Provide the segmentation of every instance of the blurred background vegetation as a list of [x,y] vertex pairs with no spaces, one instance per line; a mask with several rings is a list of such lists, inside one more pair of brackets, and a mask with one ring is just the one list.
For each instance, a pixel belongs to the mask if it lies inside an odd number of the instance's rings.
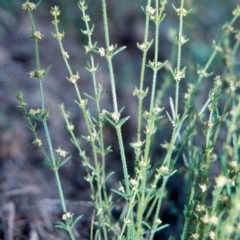
[[[31,143],[33,139],[21,113],[17,108],[15,97],[18,91],[23,91],[30,106],[38,107],[39,103],[37,85],[35,81],[27,77],[26,73],[34,69],[34,46],[28,36],[30,28],[26,14],[17,3],[22,1],[1,0],[0,7],[0,179],[0,239],[6,239],[9,229],[10,214],[14,213],[14,239],[30,239],[31,234],[37,233],[40,239],[53,239],[57,236],[61,239],[66,239],[62,232],[56,231],[53,223],[61,214],[54,181],[50,171],[43,166],[43,158],[41,154]],[[70,62],[74,70],[80,72],[81,79],[79,83],[84,91],[91,93],[91,79],[84,67],[88,58],[83,47],[87,43],[85,37],[80,30],[85,28],[77,5],[78,1],[68,0],[48,1],[42,0],[40,6],[33,12],[37,28],[46,35],[40,43],[41,61],[44,68],[52,64],[52,68],[47,78],[44,82],[47,105],[50,109],[51,117],[49,122],[53,140],[56,148],[60,145],[70,152],[73,158],[61,172],[65,193],[70,209],[75,212],[85,215],[79,227],[80,239],[89,239],[89,223],[93,204],[90,201],[90,194],[88,186],[84,179],[84,171],[76,151],[69,142],[69,137],[59,112],[58,104],[64,102],[76,126],[76,130],[79,135],[85,134],[81,115],[74,104],[75,93],[66,80],[67,72],[61,58],[56,40],[52,38],[53,27],[51,23],[50,6],[59,5],[62,12],[60,26],[65,33],[64,44],[71,57]],[[140,73],[141,53],[137,48],[136,42],[143,42],[144,24],[144,14],[141,9],[147,2],[143,0],[107,0],[111,43],[121,46],[127,46],[127,50],[118,55],[114,59],[114,63],[120,107],[126,106],[124,114],[132,116],[128,124],[124,125],[123,132],[130,171],[133,164],[133,153],[128,147],[130,142],[135,140],[134,132],[137,112],[136,99],[132,95],[134,88],[138,83]],[[222,25],[232,18],[232,10],[236,7],[237,1],[233,0],[198,1],[186,0],[185,5],[186,10],[192,8],[192,13],[185,18],[183,34],[190,40],[183,48],[183,65],[187,65],[187,76],[181,86],[181,91],[185,93],[187,84],[196,80],[196,66],[205,64],[212,51],[212,40],[220,38]],[[160,233],[157,239],[167,239],[170,234],[178,239],[182,224],[182,212],[186,197],[183,191],[184,186],[179,187],[179,183],[183,184],[183,178],[179,172],[169,183],[169,192],[160,217],[164,223],[170,223],[171,227]],[[174,45],[174,34],[178,29],[178,18],[173,8],[172,3],[178,8],[179,0],[168,1],[165,19],[160,27],[160,38],[159,57],[160,61],[169,60],[174,67],[176,59],[176,45]],[[113,153],[109,157],[107,165],[108,171],[116,171],[113,179],[109,181],[109,188],[117,188],[122,175],[117,146],[115,142],[115,134],[113,128],[106,129],[107,142],[113,145]],[[89,7],[88,11],[92,21],[95,25],[94,37],[99,47],[104,46],[104,37],[102,21],[101,1],[91,0],[86,0]],[[162,106],[169,109],[169,96],[174,97],[174,82],[166,71],[161,71],[158,78],[157,88],[166,87],[166,93],[162,101]],[[102,104],[108,109],[112,110],[110,90],[107,68],[105,63],[98,57],[102,70],[98,75],[99,81],[103,86],[107,94]],[[167,139],[171,130],[167,124],[164,128],[164,134],[158,134],[155,148],[156,156],[161,155],[160,143]],[[204,101],[206,91],[213,82],[205,78],[201,87],[202,94],[198,95],[198,102]],[[211,69],[216,76],[223,66],[223,59],[219,58]],[[151,71],[147,70],[146,81],[146,86],[151,85]],[[154,32],[153,23],[150,27],[150,39]],[[148,56],[151,60],[155,51],[150,51]],[[180,100],[180,111],[183,106],[183,99]],[[41,135],[41,128],[40,123],[38,127]],[[240,27],[239,21],[235,26]]]

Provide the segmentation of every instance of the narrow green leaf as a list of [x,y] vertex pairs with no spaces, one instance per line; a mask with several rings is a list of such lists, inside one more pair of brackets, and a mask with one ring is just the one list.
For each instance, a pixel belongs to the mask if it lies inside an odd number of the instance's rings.
[[157,228],[155,232],[157,232],[169,226],[169,224],[164,224],[166,225],[163,225]]
[[111,191],[122,197],[126,200],[127,200],[127,198],[125,194],[125,193],[119,191],[114,189],[111,189]]
[[112,56],[113,56],[119,53],[128,47],[124,46],[122,47],[121,47],[114,52]]
[[66,227],[65,223],[58,221],[55,226],[57,228],[58,228],[66,230],[67,229],[67,225]]
[[49,65],[45,71],[44,75],[48,74],[48,73],[50,70],[52,66],[51,64],[50,67]]
[[86,93],[83,93],[84,95],[91,99],[95,101],[95,98],[94,98]]
[[83,215],[79,215],[81,216],[76,217],[73,221],[71,225],[72,226],[73,226],[81,219]]
[[71,156],[68,157],[62,160],[61,161],[59,164],[59,168],[65,164],[69,159],[70,161]]
[[105,178],[105,183],[106,181],[106,180],[112,176],[115,172],[110,172]]
[[41,4],[41,0],[39,0],[37,4],[36,3],[36,7],[40,5]]
[[129,115],[128,117],[121,119],[117,124],[117,126],[122,126],[130,117]]
[[143,221],[142,222],[143,226],[144,225],[149,229],[151,229],[151,227],[147,222]]

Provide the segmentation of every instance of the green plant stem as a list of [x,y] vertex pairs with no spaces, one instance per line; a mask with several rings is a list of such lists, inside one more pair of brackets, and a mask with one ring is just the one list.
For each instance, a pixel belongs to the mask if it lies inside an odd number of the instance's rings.
[[[117,130],[117,134],[120,150],[121,157],[123,169],[124,178],[126,187],[126,192],[129,197],[130,192],[129,181],[128,171],[127,168],[125,152],[124,148],[122,135],[120,126],[115,129]],[[118,109],[116,91],[115,80],[114,78],[112,61],[112,57],[106,57],[108,65],[110,80],[113,103],[113,106],[114,112],[118,113]],[[108,24],[107,17],[106,0],[102,0],[102,7],[103,15],[104,29],[106,45],[107,49],[109,48],[109,37]]]
[[[138,142],[141,141],[142,123],[142,112],[143,102],[143,98],[139,98],[138,109],[138,125],[137,136],[137,140]],[[145,75],[146,63],[147,51],[143,51],[142,60],[141,71],[140,76],[140,80],[139,91],[141,92],[143,91],[144,79]],[[148,41],[149,23],[149,17],[150,17],[148,12],[146,11],[145,27],[144,38],[144,43],[147,43]],[[151,0],[148,0],[147,7],[147,8],[150,7],[151,3]]]
[[[158,55],[159,49],[158,51],[159,41],[159,30],[160,22],[155,22],[155,45],[154,62],[155,66],[157,66],[158,62]],[[152,90],[151,95],[150,106],[150,113],[153,108],[153,106],[155,101],[156,83],[157,76],[158,70],[156,67],[153,72]],[[155,2],[156,14],[155,16],[158,20],[160,16],[161,18],[163,13],[164,7],[163,5],[159,12],[159,1],[157,0]]]
[[[103,128],[103,124],[102,126],[101,121],[99,118],[99,125],[100,131],[99,129],[100,139],[100,145],[102,161],[102,178],[105,179],[105,174],[106,176],[105,169],[105,149],[104,145]],[[97,100],[97,90],[96,77],[96,73],[92,73],[93,86],[94,88],[95,97]],[[92,69],[95,68],[95,64],[93,54],[90,54],[91,65]],[[88,42],[89,46],[92,46],[92,38],[90,34],[88,36]],[[86,17],[85,9],[80,7],[81,10],[83,15],[83,19],[86,19],[87,15]],[[86,26],[87,32],[89,32],[91,31],[89,26],[88,21],[84,21]],[[98,114],[100,114],[100,108],[99,99],[96,103]],[[103,186],[105,199],[107,199],[107,196],[105,184]]]
[[[135,191],[131,199],[130,200],[129,206],[127,212],[125,219],[127,220],[127,219],[131,218],[132,213],[134,205],[135,199],[137,195],[137,191]],[[118,238],[120,240],[121,240],[124,234],[125,230],[127,226],[127,221],[125,221],[122,227],[121,233]],[[133,224],[132,222],[131,224]]]
[[231,99],[231,91],[228,95],[227,101],[225,102],[224,106],[223,111],[220,118],[221,119],[219,124],[218,125],[214,135],[213,141],[213,145],[215,145],[219,134],[220,130],[226,114],[227,110],[228,107]]
[[[181,62],[181,58],[182,44],[181,39],[182,39],[183,21],[183,15],[181,12],[179,15],[179,27],[178,42],[178,46],[177,63],[177,68],[176,72],[178,73],[180,72]],[[179,81],[176,81],[175,101],[175,117],[179,116],[178,115],[178,111],[179,97]],[[184,4],[184,0],[181,0],[181,4],[180,9],[183,9]]]
[[[65,200],[61,183],[58,171],[58,169],[57,167],[53,169],[56,183],[57,186],[63,212],[67,212],[66,203],[65,205]],[[51,157],[51,159],[53,166],[56,166],[56,162],[52,146],[52,144],[49,131],[48,128],[47,122],[45,121],[43,121],[43,125],[47,141]],[[38,40],[36,39],[34,40],[35,46],[36,68],[38,68],[35,70],[39,71],[40,69],[40,60],[39,53]],[[45,105],[44,94],[43,90],[42,79],[39,79],[39,86],[40,92],[41,106],[42,110],[45,110]],[[32,33],[35,32],[35,27],[33,17],[31,12],[28,8],[28,14],[32,29]],[[75,240],[75,238],[72,232],[72,229],[69,229],[68,232],[71,239],[71,240]]]
[[119,144],[121,157],[123,170],[124,178],[126,186],[126,192],[129,197],[130,194],[130,188],[129,184],[128,173],[126,161],[125,153],[124,149],[122,136],[121,129],[122,128],[118,127],[116,128],[117,134],[117,136]]
[[[91,145],[95,167],[96,174],[97,190],[97,198],[99,202],[100,207],[103,207],[103,202],[101,190],[102,189],[101,180],[101,176],[100,171],[101,173],[101,168],[98,161],[97,154],[96,146],[95,145],[94,140],[91,139],[90,143]],[[87,111],[85,107],[81,107],[82,110],[84,118],[90,138],[91,138],[93,132],[91,128],[90,116],[88,111]],[[107,232],[103,213],[100,213],[100,226],[101,224],[103,230],[104,238],[107,239]],[[74,87],[78,97],[79,102],[81,102],[82,98],[78,86],[76,82],[74,82]],[[68,61],[66,57],[63,58],[67,68],[70,75],[71,77],[73,74],[71,68]],[[65,53],[61,39],[57,38],[60,48],[61,53]],[[56,33],[58,34],[59,33],[58,24],[54,24]]]
[[[216,209],[219,202],[220,194],[222,190],[222,187],[215,187],[215,189],[213,195],[213,200],[211,210],[210,217],[212,217],[218,215],[217,213],[217,209]],[[211,224],[207,224],[206,228],[204,230],[204,234],[202,240],[208,239],[208,235],[211,228]],[[220,217],[219,215],[218,217]]]
[[[208,69],[212,63],[217,53],[217,51],[215,48],[214,50],[208,61],[203,69],[203,72],[207,72]],[[220,39],[216,45],[217,46],[221,46],[221,45],[227,34],[225,31],[221,36]],[[229,24],[229,26],[232,26],[234,24],[238,17],[239,16],[235,15]],[[204,76],[199,75],[197,82],[197,86],[199,85]]]
[[[140,198],[140,202],[138,206],[137,223],[137,238],[140,238],[143,215],[145,210],[146,199],[145,192],[147,180],[147,168],[143,168],[142,173],[142,184],[140,188],[141,189],[140,193],[141,197]],[[158,63],[158,56],[159,34],[159,30],[160,22],[162,21],[156,21],[155,24],[155,46],[154,63],[155,67],[153,71],[153,76],[152,87],[150,105],[149,111],[151,115],[152,113],[155,100],[156,83],[158,68],[156,67]],[[149,134],[146,139],[144,154],[144,161],[148,162],[150,149],[151,144],[152,136],[153,135]],[[156,12],[155,17],[157,20],[161,17],[162,18],[163,11],[164,9],[164,4],[160,10],[159,9],[159,1],[157,0],[155,2],[155,6]],[[155,116],[151,118],[150,129],[154,129]],[[148,28],[146,33],[146,37],[148,33]]]
[[150,235],[149,240],[152,240],[156,231],[157,221],[161,207],[162,200],[164,195],[164,190],[165,190],[168,178],[169,177],[164,177],[163,180],[159,193],[159,195],[157,197],[158,200],[156,210],[154,216],[153,225],[152,223],[153,228]]
[[[136,235],[137,239],[139,239],[141,238],[141,234],[142,222],[144,212],[146,209],[146,196],[145,191],[146,193],[147,175],[147,167],[145,167],[141,169],[141,175],[142,175],[140,191],[140,200],[138,205],[137,218],[137,230]],[[148,163],[150,146],[151,144],[151,134],[148,134],[147,137],[145,145],[144,156],[143,162],[144,161],[146,162],[146,166]],[[151,118],[150,129],[153,129],[154,125],[155,118],[154,116],[152,120]]]
[[194,212],[193,206],[193,202],[195,194],[196,185],[197,183],[198,171],[199,167],[197,167],[194,171],[193,181],[189,198],[188,203],[188,205],[185,213],[185,218],[184,225],[181,237],[181,240],[183,240],[187,239],[187,235],[190,222],[191,218],[191,213]]

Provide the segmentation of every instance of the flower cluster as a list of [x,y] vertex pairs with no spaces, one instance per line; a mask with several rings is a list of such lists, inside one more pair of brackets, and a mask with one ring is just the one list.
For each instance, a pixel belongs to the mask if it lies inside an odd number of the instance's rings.
[[60,15],[61,11],[59,10],[59,6],[54,6],[53,8],[52,6],[50,13],[56,18]]
[[[101,56],[103,56],[101,57],[105,56],[105,49],[102,47],[98,49],[98,51],[100,55]],[[86,51],[87,51],[87,50],[86,49]]]
[[166,63],[167,62],[163,63],[159,61],[155,63],[155,61],[150,61],[149,59],[148,65],[151,69],[156,70],[160,70]]
[[179,71],[175,74],[174,79],[178,82],[183,78],[185,78],[185,73],[183,71]]
[[36,4],[35,4],[31,2],[24,2],[26,3],[22,4],[22,9],[24,10],[28,10],[32,11],[32,10],[36,9]]
[[66,59],[69,59],[69,55],[68,52],[64,51],[62,53],[62,57]]
[[214,124],[212,121],[207,121],[203,123],[205,124],[204,125],[208,128],[212,128]]
[[53,37],[59,40],[62,40],[63,36],[64,38],[65,33],[64,32],[62,33],[58,32],[55,34],[53,34]]
[[68,131],[70,131],[70,132],[74,130],[74,125],[70,123],[67,127]]
[[147,42],[145,43],[139,44],[137,43],[138,48],[143,51],[146,51],[148,49],[149,45],[149,43]]
[[227,24],[224,24],[222,28],[226,33],[230,33],[234,31],[234,29],[231,25]]
[[73,215],[71,212],[67,212],[62,215],[62,220],[64,220],[71,219]]
[[82,30],[82,33],[87,36],[91,36],[92,34],[92,30],[88,29],[84,30]]
[[203,193],[207,191],[207,184],[203,183],[204,184],[199,184],[199,186],[202,192]]
[[60,157],[67,157],[65,156],[69,153],[59,147],[57,150],[54,150],[57,152]]
[[145,91],[140,89],[139,89],[135,87],[135,90],[133,92],[133,96],[136,96],[134,95],[138,96],[139,99],[143,99],[145,96],[146,98],[146,96],[148,92],[148,87]]
[[187,38],[186,40],[184,36],[180,36],[178,39],[178,41],[181,45],[185,44],[188,40]]
[[38,138],[36,138],[32,143],[36,146],[38,147],[42,146],[42,140]]
[[194,91],[195,87],[195,85],[193,84],[188,84],[188,89],[186,94],[185,92],[184,98],[187,99],[189,98]]
[[159,179],[160,176],[164,176],[169,175],[170,171],[169,172],[169,167],[167,166],[163,166],[165,165],[162,166],[156,170],[157,172],[155,176],[156,178],[156,175]]
[[104,119],[106,115],[107,111],[106,109],[103,109],[99,116],[101,118],[99,119]]
[[118,122],[120,118],[120,113],[116,112],[112,112],[114,113],[111,113],[111,118],[116,122]]
[[177,13],[178,15],[187,16],[188,12],[189,13],[186,9],[182,8],[175,8],[173,5],[173,7]]
[[221,188],[225,186],[228,182],[228,178],[222,175],[220,175],[215,179],[216,183],[216,187]]
[[240,7],[238,5],[237,8],[234,9],[232,13],[232,14],[236,16],[240,16]]
[[32,31],[31,38],[37,40],[41,40],[43,38],[44,34],[43,34],[39,31],[34,31],[33,33]]
[[138,189],[138,184],[139,184],[138,180],[131,178],[130,181],[131,187],[132,185],[132,190],[135,191]]
[[75,84],[76,83],[78,79],[80,79],[79,73],[78,72],[74,75],[72,75],[68,78],[67,76],[67,80],[72,83]]
[[33,77],[40,79],[45,76],[46,72],[46,70],[42,69],[41,70],[37,70],[39,71],[35,70],[31,71],[29,74],[30,78],[34,78]]
[[92,132],[90,136],[89,136],[86,138],[90,141],[94,141],[96,139],[97,135],[97,133],[96,132]]
[[82,108],[85,108],[87,104],[88,100],[86,99],[81,99],[80,102],[79,106]]
[[30,114],[32,115],[36,115],[41,114],[41,110],[42,111],[40,108],[36,109],[31,108],[29,111]]

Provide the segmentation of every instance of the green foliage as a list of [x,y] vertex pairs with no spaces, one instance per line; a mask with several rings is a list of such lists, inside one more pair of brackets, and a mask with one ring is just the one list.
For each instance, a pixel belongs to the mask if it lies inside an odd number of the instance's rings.
[[[184,48],[192,41],[184,37],[184,21],[195,12],[185,8],[185,1],[181,0],[180,6],[172,6],[179,19],[179,28],[173,41],[173,62],[170,58],[162,63],[158,57],[160,42],[159,26],[165,21],[168,4],[166,0],[147,1],[142,7],[145,18],[144,36],[141,43],[136,43],[142,55],[139,84],[133,91],[138,100],[135,142],[127,143],[122,134],[122,127],[127,124],[131,116],[122,117],[125,109],[119,108],[113,62],[122,51],[128,51],[125,47],[112,44],[110,38],[106,0],[102,0],[103,25],[105,42],[105,47],[98,47],[98,39],[93,38],[94,26],[88,13],[88,7],[85,1],[81,0],[78,4],[85,26],[82,32],[87,39],[86,52],[89,57],[86,68],[92,78],[94,95],[81,92],[81,83],[78,83],[81,73],[74,73],[68,60],[69,56],[63,44],[64,33],[58,29],[61,16],[60,8],[56,6],[51,8],[54,28],[53,36],[59,44],[59,49],[69,74],[67,80],[75,87],[77,98],[77,107],[85,122],[88,136],[76,137],[74,130],[74,124],[69,121],[70,117],[66,112],[63,103],[60,108],[73,144],[77,148],[82,164],[86,170],[85,178],[89,183],[92,193],[91,197],[94,203],[92,222],[91,239],[153,239],[156,233],[170,226],[161,221],[159,217],[167,192],[167,183],[179,170],[179,163],[184,170],[185,186],[188,197],[184,210],[184,223],[180,240],[191,239],[240,239],[239,215],[240,211],[239,197],[240,191],[239,180],[239,116],[240,98],[237,90],[240,78],[237,66],[236,56],[240,43],[240,31],[233,28],[240,14],[239,6],[234,10],[232,19],[223,26],[221,38],[217,41],[213,41],[212,52],[205,65],[196,67],[197,75],[189,70],[187,61],[183,56]],[[73,228],[82,217],[73,218],[73,214],[69,212],[66,206],[63,189],[58,171],[71,157],[65,157],[68,153],[59,146],[54,152],[48,127],[49,112],[45,106],[43,83],[50,68],[41,70],[38,44],[43,36],[35,27],[32,11],[36,9],[36,5],[28,1],[21,6],[27,12],[31,25],[30,35],[35,45],[36,68],[28,75],[37,79],[41,101],[40,109],[29,108],[22,93],[18,93],[19,106],[23,111],[35,139],[33,144],[41,149],[45,159],[44,164],[53,171],[56,181],[63,213],[62,220],[56,223],[56,227],[66,230],[71,240],[75,239]],[[106,172],[106,155],[111,153],[111,147],[105,147],[104,131],[111,124],[116,131],[123,173],[123,177],[118,189],[112,189],[110,196],[106,189],[106,182],[113,174]],[[103,87],[97,81],[102,64],[96,62],[97,57],[102,57],[108,68],[112,99],[111,111],[101,104]],[[155,137],[158,131],[164,133],[166,125],[171,132],[170,139],[166,134],[165,143],[160,146],[165,150],[164,156],[157,158],[152,154],[154,143],[158,141]],[[204,78],[213,82],[203,105],[196,104],[199,90]],[[111,194],[117,195],[124,203],[124,208],[118,220],[114,219],[111,211],[115,205]],[[166,110],[159,104],[173,83],[175,87],[175,95],[170,100],[170,109]],[[130,176],[127,162],[131,160],[126,155],[126,144],[130,144],[135,155],[135,163],[134,174]],[[223,58],[225,66],[219,74],[212,73],[217,56]],[[152,69],[152,87],[145,88],[146,68]],[[36,130],[36,123],[42,124],[46,135],[46,140],[41,140]],[[212,176],[210,171],[215,161],[222,167],[217,176]],[[157,81],[160,81],[160,69],[164,80],[168,84],[157,90]],[[91,154],[82,148],[82,141],[86,141],[92,149]],[[88,101],[94,101],[96,109],[88,108]],[[150,26],[155,28],[155,34],[150,37],[149,30]],[[144,102],[147,98],[151,101],[146,111]],[[154,52],[153,60],[147,58],[150,50]],[[202,137],[199,142],[198,126],[201,126]],[[181,92],[180,87],[188,84],[188,88]],[[207,195],[213,187],[210,201]],[[43,147],[42,141],[46,141],[48,148]],[[99,228],[93,233],[95,224]],[[97,117],[92,114],[97,111]],[[225,136],[220,139],[220,133]],[[182,157],[183,163],[178,162]]]

